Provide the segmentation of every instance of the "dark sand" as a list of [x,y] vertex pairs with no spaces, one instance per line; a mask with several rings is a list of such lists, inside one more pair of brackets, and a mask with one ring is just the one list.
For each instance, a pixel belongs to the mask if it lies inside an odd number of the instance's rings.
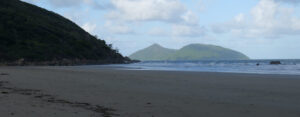
[[208,117],[300,117],[300,76],[286,75],[269,75],[247,74],[221,73],[179,72],[163,71],[114,70],[110,69],[94,69],[86,70],[69,67],[0,67],[0,116],[7,117],[11,116],[16,117],[99,117],[103,116],[110,117]]

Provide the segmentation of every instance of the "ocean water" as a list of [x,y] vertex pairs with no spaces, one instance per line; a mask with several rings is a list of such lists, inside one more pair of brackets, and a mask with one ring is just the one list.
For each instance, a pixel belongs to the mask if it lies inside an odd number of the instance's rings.
[[[277,61],[281,61],[282,64],[278,65],[272,65],[271,66],[270,61],[276,61],[274,60],[217,60],[195,61],[147,61],[138,63],[122,65],[108,65],[111,67],[126,69],[147,70],[156,70],[177,71],[185,71],[206,72],[219,72],[240,73],[247,73],[268,74],[283,74],[300,75],[300,59],[295,59],[293,60],[275,60]],[[258,66],[256,65],[259,64]],[[98,66],[93,66],[96,67]]]

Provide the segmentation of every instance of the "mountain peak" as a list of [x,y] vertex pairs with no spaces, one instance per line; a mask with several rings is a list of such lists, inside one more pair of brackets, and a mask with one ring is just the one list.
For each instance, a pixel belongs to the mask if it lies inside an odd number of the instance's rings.
[[164,48],[162,46],[156,43],[155,43],[150,46],[149,47],[162,48]]

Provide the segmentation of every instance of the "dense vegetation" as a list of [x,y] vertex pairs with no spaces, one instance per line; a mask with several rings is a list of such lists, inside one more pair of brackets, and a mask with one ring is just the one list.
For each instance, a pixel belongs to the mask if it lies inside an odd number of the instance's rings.
[[244,60],[249,59],[247,56],[239,52],[225,48],[219,46],[200,44],[191,44],[184,47],[178,50],[174,50],[165,48],[157,44],[154,44],[154,45],[139,51],[131,55],[130,58],[145,61],[169,60]]
[[57,14],[27,3],[16,0],[1,0],[0,3],[0,64],[16,63],[16,61],[23,63],[48,63],[57,64],[63,62],[79,64],[94,63],[123,63],[126,59],[115,50],[108,46],[105,41],[97,39],[96,37],[91,35],[69,20]]

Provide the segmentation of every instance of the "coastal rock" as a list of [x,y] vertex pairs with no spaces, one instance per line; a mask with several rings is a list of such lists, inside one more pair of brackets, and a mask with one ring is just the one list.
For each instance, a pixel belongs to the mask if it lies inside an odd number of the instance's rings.
[[270,64],[273,65],[280,65],[282,63],[279,61],[271,61]]

